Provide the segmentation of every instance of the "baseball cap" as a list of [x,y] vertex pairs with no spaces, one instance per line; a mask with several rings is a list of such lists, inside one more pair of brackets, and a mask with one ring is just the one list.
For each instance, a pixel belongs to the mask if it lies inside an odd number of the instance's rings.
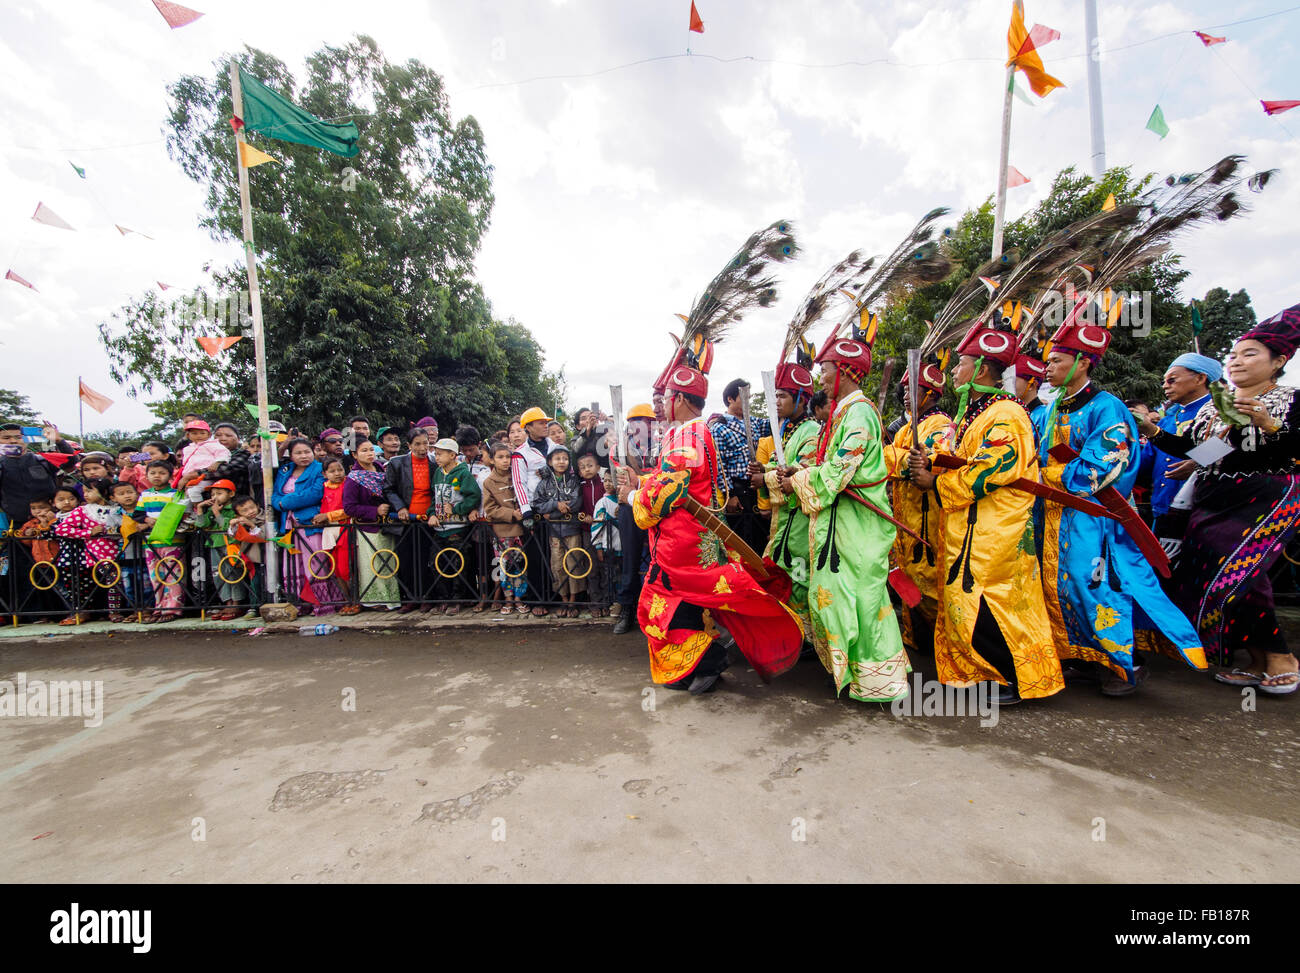
[[455,453],[459,453],[459,445],[455,439],[447,437],[440,439],[432,445],[434,449],[447,450]]
[[210,431],[210,427],[208,423],[201,419],[195,419],[188,423],[184,427],[184,431],[198,430],[205,431]]

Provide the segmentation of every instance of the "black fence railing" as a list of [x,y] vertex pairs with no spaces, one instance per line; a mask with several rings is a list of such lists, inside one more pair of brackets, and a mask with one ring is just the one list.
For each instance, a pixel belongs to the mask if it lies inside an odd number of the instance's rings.
[[134,620],[178,615],[234,618],[249,614],[271,599],[266,588],[265,558],[279,558],[279,600],[324,613],[376,609],[484,606],[484,610],[607,610],[614,602],[621,567],[615,525],[601,526],[593,537],[590,523],[569,517],[537,521],[518,538],[497,538],[491,525],[481,521],[454,531],[441,531],[419,521],[329,525],[312,533],[302,529],[272,545],[241,543],[225,533],[199,530],[177,534],[173,544],[150,547],[138,536],[118,546],[117,555],[86,558],[87,540],[57,537],[57,553],[11,533],[0,536],[0,618],[4,624],[107,617]]

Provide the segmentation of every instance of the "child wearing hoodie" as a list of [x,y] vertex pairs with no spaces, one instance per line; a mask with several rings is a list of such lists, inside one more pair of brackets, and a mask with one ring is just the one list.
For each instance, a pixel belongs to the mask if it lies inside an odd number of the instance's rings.
[[571,457],[567,447],[555,445],[547,458],[547,465],[541,472],[533,507],[548,522],[551,570],[556,592],[567,605],[558,611],[559,617],[576,618],[579,612],[573,605],[577,595],[586,591],[585,578],[591,566],[589,554],[571,555],[573,549],[581,549],[586,526],[580,519],[582,507],[582,490],[580,477],[570,468]]
[[500,576],[500,589],[505,602],[499,613],[508,616],[513,610],[527,615],[531,609],[522,601],[528,590],[526,563],[522,552],[524,532],[522,525],[523,518],[515,492],[511,472],[511,448],[505,442],[496,442],[490,450],[491,469],[482,486],[484,518],[493,526],[494,575]]

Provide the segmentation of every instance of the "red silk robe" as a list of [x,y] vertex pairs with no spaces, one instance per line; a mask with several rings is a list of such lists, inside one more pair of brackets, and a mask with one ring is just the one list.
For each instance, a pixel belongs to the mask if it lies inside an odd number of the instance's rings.
[[[804,633],[796,615],[779,600],[766,592],[733,552],[682,508],[687,494],[706,506],[715,508],[718,454],[713,438],[702,418],[671,428],[662,443],[660,469],[643,476],[631,500],[637,526],[648,530],[651,561],[638,606],[638,623],[648,639],[652,677],[659,684],[678,681],[691,673],[719,633],[713,623],[728,630],[747,659],[764,681],[791,668],[798,659]],[[704,609],[704,630],[673,626],[674,615],[683,603]]]

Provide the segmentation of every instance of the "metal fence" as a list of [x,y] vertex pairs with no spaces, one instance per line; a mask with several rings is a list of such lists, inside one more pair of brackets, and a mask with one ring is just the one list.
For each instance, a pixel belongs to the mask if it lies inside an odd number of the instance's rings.
[[280,601],[328,610],[447,606],[459,609],[481,605],[498,612],[511,600],[527,609],[608,609],[613,602],[620,572],[619,554],[612,549],[616,527],[604,526],[593,542],[589,523],[572,516],[538,521],[518,539],[507,544],[496,538],[491,525],[479,521],[458,531],[440,531],[416,520],[328,526],[312,534],[300,528],[281,544],[237,544],[225,533],[196,530],[177,534],[173,544],[150,547],[139,538],[120,545],[118,555],[87,562],[85,540],[57,537],[58,557],[38,558],[30,542],[10,532],[0,536],[0,613],[5,624],[114,616],[143,620],[156,613],[208,617],[245,615],[272,599],[266,589],[265,557],[280,557]]

